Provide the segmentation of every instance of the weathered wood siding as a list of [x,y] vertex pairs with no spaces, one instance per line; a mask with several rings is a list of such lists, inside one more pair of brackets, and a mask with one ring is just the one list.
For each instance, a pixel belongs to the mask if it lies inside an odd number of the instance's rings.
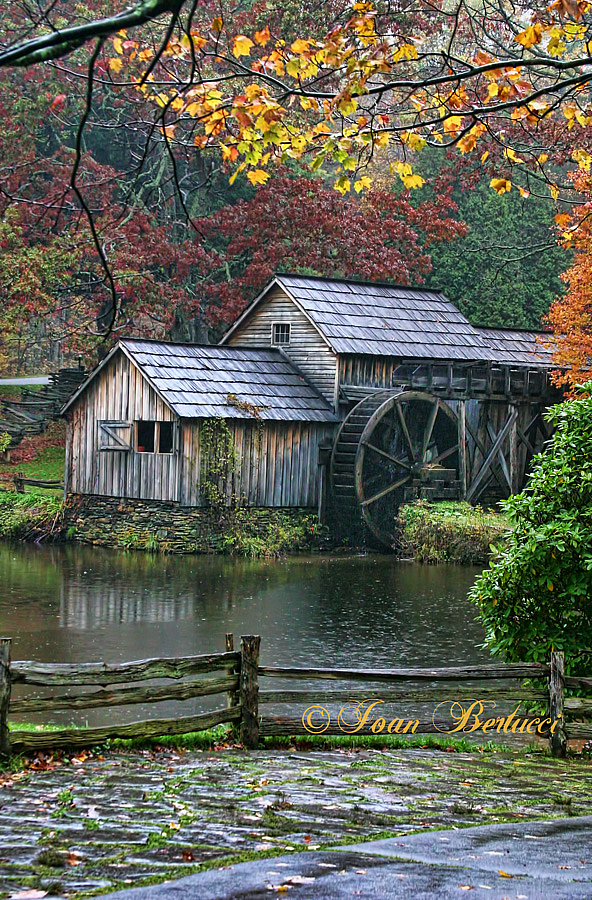
[[139,453],[134,450],[100,450],[99,420],[105,420],[134,422],[138,420],[172,421],[176,418],[128,358],[121,352],[116,354],[89,386],[73,409],[68,431],[67,463],[65,478],[66,492],[177,501],[179,496],[178,473],[178,454]]
[[266,300],[255,309],[245,320],[228,340],[228,345],[267,347],[272,346],[272,326],[274,322],[291,323],[291,337],[289,345],[285,345],[281,348],[286,354],[327,400],[333,404],[335,395],[336,369],[336,357],[317,330],[286,294],[278,287],[271,292]]
[[[226,420],[233,439],[237,460],[234,472],[230,472],[221,487],[230,505],[233,497],[250,506],[269,507],[316,507],[319,499],[319,444],[325,440],[332,440],[334,426],[300,422],[266,422],[262,424],[241,420]],[[207,473],[207,462],[203,462],[200,450],[200,420],[185,420],[182,425],[181,438],[181,483],[180,502],[187,506],[198,506],[206,503],[200,491],[200,482]]]
[[338,358],[338,378],[339,386],[360,386],[382,388],[388,388],[392,386],[393,369],[401,360],[393,357],[370,356],[353,354],[340,354]]
[[[174,501],[189,506],[203,506],[207,503],[200,491],[200,480],[203,476],[200,448],[200,420],[183,420],[179,422],[178,450],[172,454],[139,453],[134,450],[100,450],[99,421],[176,420],[174,413],[164,403],[124,353],[118,353],[96,377],[74,407],[67,428],[66,493],[94,494],[115,497]],[[316,507],[319,499],[319,443],[332,437],[334,426],[307,422],[263,422],[226,419],[234,442],[237,464],[222,486],[228,503],[235,497],[248,505],[266,507]]]

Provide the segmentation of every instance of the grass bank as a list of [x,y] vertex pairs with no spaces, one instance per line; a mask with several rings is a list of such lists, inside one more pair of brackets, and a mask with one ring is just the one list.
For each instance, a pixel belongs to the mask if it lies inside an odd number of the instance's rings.
[[405,558],[412,558],[425,563],[485,564],[489,558],[492,546],[500,545],[509,526],[508,520],[502,513],[473,506],[465,502],[448,502],[430,503],[426,501],[418,501],[400,508],[398,519],[400,534],[399,555]]
[[63,502],[61,496],[49,492],[31,491],[30,493],[20,494],[8,491],[0,491],[0,539],[20,541],[35,541],[61,539],[62,535]]

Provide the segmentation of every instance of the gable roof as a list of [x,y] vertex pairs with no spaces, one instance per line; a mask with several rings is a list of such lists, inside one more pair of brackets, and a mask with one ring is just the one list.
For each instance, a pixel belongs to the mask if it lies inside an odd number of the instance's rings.
[[551,339],[553,335],[529,331],[506,329],[483,328],[479,327],[479,331],[491,349],[491,359],[503,365],[523,364],[528,363],[533,366],[545,366],[552,367],[551,357],[554,349],[545,346],[541,339],[546,342]]
[[[443,293],[437,290],[381,283],[284,274],[278,274],[224,336],[221,343],[225,343],[228,338],[266,297],[272,287],[279,285],[314,326],[334,352],[403,357],[428,360],[439,359],[454,361],[500,361],[499,352],[502,347],[508,362],[525,365],[548,365],[548,356],[532,353],[537,333],[508,332],[500,329],[476,329]],[[512,338],[515,334],[523,335],[521,339]]]
[[329,404],[322,396],[277,348],[264,349],[171,343],[147,340],[122,339],[105,360],[93,372],[64,408],[62,412],[72,405],[116,352],[121,351],[134,363],[161,398],[178,416],[185,418],[202,418],[217,417],[253,420],[253,413],[227,402],[228,396],[234,394],[238,401],[260,407],[259,416],[263,420],[334,422],[338,421]]

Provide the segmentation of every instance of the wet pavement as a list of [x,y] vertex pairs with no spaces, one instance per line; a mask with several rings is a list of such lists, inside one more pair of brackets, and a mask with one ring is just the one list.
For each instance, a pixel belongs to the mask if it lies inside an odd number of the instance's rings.
[[353,896],[376,900],[406,900],[410,897],[440,900],[462,897],[465,891],[478,900],[547,900],[565,898],[588,900],[592,895],[592,817],[506,825],[499,825],[414,835],[366,843],[329,853],[308,853],[249,863],[199,874],[174,883],[109,894],[112,900],[238,900],[259,900],[293,891],[293,900],[344,900]]
[[[555,818],[592,816],[592,763],[580,760],[557,761],[539,754],[445,752],[427,749],[340,751],[261,751],[248,754],[231,748],[218,752],[181,751],[109,753],[104,759],[81,754],[46,770],[0,775],[0,897],[11,897],[27,891],[47,891],[49,896],[74,896],[116,890],[155,881],[171,881],[202,870],[262,858],[267,871],[275,871],[276,857],[306,851],[305,869],[314,862],[311,852],[381,838],[406,839],[405,835],[421,831],[428,844],[442,845],[438,829]],[[378,855],[372,862],[340,862],[352,884],[349,896],[383,896],[375,893],[358,895],[356,867],[372,871],[392,865]],[[365,843],[354,859],[366,858],[371,844]],[[307,882],[298,885],[298,895],[321,897],[326,895],[301,893]],[[517,896],[510,878],[505,896]],[[407,861],[407,874],[421,863]]]

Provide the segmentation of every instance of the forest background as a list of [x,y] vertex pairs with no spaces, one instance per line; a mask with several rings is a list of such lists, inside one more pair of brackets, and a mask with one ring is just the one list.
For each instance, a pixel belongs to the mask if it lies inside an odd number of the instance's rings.
[[[284,153],[279,165],[266,167],[264,159],[236,177],[236,157],[249,160],[243,135],[211,147],[212,128],[188,141],[179,124],[159,125],[152,111],[180,103],[179,97],[146,91],[133,69],[141,59],[171,80],[171,60],[187,53],[186,34],[200,49],[204,34],[226,35],[230,61],[239,66],[267,45],[289,47],[306,77],[303,61],[351,18],[352,6],[330,0],[305,5],[297,0],[206,2],[192,4],[190,33],[175,21],[166,39],[180,44],[164,63],[157,50],[168,20],[147,21],[133,33],[113,30],[95,46],[83,43],[53,59],[36,58],[0,69],[0,374],[39,373],[77,362],[92,366],[120,336],[137,336],[189,341],[215,341],[277,270],[439,287],[477,325],[534,329],[558,327],[575,318],[586,326],[589,295],[577,287],[588,282],[589,117],[581,79],[575,106],[564,91],[559,125],[549,122],[550,105],[520,139],[533,160],[528,188],[515,182],[508,170],[522,160],[492,130],[484,135],[454,123],[454,94],[447,94],[443,129],[450,141],[426,141],[416,133],[393,143],[371,138],[383,152],[368,155]],[[0,3],[1,48],[7,50],[33,35],[114,15],[120,5],[109,0],[67,1],[34,9],[27,3]],[[422,63],[414,47],[436,38],[422,19],[422,4],[353,6],[399,45],[394,58]],[[501,3],[514,27],[504,39],[522,54],[550,47],[549,24],[536,24],[552,7],[521,9]],[[573,39],[589,48],[583,30],[589,5],[563,3],[557,15],[581,30]],[[341,115],[353,113],[351,96],[334,89]],[[462,46],[474,56],[484,52],[466,31]],[[503,77],[489,80],[488,96],[499,98]],[[553,175],[536,178],[549,156]],[[475,154],[473,133],[484,143]],[[354,190],[347,174],[356,169]],[[89,71],[92,77],[92,104],[89,100]]]

